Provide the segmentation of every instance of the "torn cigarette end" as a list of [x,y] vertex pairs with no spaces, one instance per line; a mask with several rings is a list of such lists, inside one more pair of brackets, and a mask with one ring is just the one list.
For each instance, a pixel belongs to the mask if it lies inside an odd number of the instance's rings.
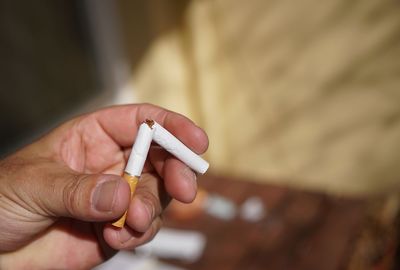
[[146,119],[145,122],[150,128],[153,128],[154,122],[155,124],[154,120],[148,119]]

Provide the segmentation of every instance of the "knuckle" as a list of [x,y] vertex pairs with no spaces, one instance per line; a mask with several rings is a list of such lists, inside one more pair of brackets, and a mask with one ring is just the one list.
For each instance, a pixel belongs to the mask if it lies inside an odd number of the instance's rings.
[[150,228],[149,236],[146,240],[146,242],[149,242],[154,239],[155,235],[156,236],[160,229],[163,223],[162,218],[158,217],[157,218],[152,224]]
[[139,187],[138,193],[139,197],[142,202],[150,207],[151,211],[151,215],[153,218],[158,215],[160,214],[161,210],[160,201],[157,195],[147,188],[143,187]]
[[71,179],[65,187],[64,187],[62,196],[65,209],[68,213],[71,216],[78,212],[82,207],[81,202],[82,204],[81,195],[82,197],[81,190],[81,184],[83,180],[83,178],[78,176],[79,175],[71,175]]
[[145,233],[141,233],[139,237],[134,237],[130,240],[123,244],[122,249],[131,249],[147,243],[154,239],[155,235],[156,236],[160,229],[162,224],[162,220],[161,219],[157,217],[151,224],[149,228]]

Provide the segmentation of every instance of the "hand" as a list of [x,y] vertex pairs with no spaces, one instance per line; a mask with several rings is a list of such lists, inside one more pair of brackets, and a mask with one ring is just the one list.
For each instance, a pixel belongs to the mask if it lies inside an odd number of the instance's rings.
[[[131,249],[152,239],[161,225],[161,214],[171,197],[183,202],[189,203],[196,197],[196,175],[184,164],[157,146],[151,146],[147,163],[133,199],[130,199],[129,186],[121,176],[132,146],[139,125],[147,118],[157,121],[197,153],[202,154],[208,147],[208,140],[206,134],[190,120],[183,116],[152,105],[144,104],[112,107],[78,117],[65,123],[34,143],[13,154],[0,162],[0,269],[88,269],[104,261],[119,249]],[[121,229],[113,227],[110,222],[120,217],[128,208],[128,214],[125,227]]]

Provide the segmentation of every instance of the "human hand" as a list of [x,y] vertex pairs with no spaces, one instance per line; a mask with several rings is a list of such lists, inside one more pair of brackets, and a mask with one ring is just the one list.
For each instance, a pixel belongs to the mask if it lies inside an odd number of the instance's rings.
[[[134,198],[130,200],[129,186],[121,176],[139,125],[147,118],[153,119],[162,125],[198,154],[204,153],[208,146],[207,134],[186,117],[149,104],[111,107],[70,120],[42,138],[5,159],[0,162],[0,269],[88,269],[102,262],[119,249],[131,249],[152,239],[161,225],[161,214],[171,197],[183,202],[189,203],[196,197],[196,175],[184,164],[159,147],[152,146],[141,179],[135,192]],[[128,208],[128,214],[125,227],[121,229],[111,226],[110,222],[120,217]]]

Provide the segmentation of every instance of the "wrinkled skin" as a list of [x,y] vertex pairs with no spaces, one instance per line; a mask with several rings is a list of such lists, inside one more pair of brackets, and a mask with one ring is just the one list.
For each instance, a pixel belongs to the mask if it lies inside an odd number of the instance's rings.
[[[73,119],[60,126],[37,141],[6,158],[0,162],[0,269],[89,269],[112,256],[117,250],[134,248],[152,239],[161,225],[161,213],[172,197],[187,204],[194,199],[196,194],[196,175],[185,165],[154,144],[151,148],[142,177],[138,185],[134,198],[130,199],[129,186],[120,176],[126,163],[139,125],[147,118],[155,120],[165,127],[193,150],[200,154],[208,148],[208,140],[206,134],[186,117],[149,104],[141,104],[111,107]],[[128,209],[128,214],[125,227],[119,230],[109,224],[120,216]]]

